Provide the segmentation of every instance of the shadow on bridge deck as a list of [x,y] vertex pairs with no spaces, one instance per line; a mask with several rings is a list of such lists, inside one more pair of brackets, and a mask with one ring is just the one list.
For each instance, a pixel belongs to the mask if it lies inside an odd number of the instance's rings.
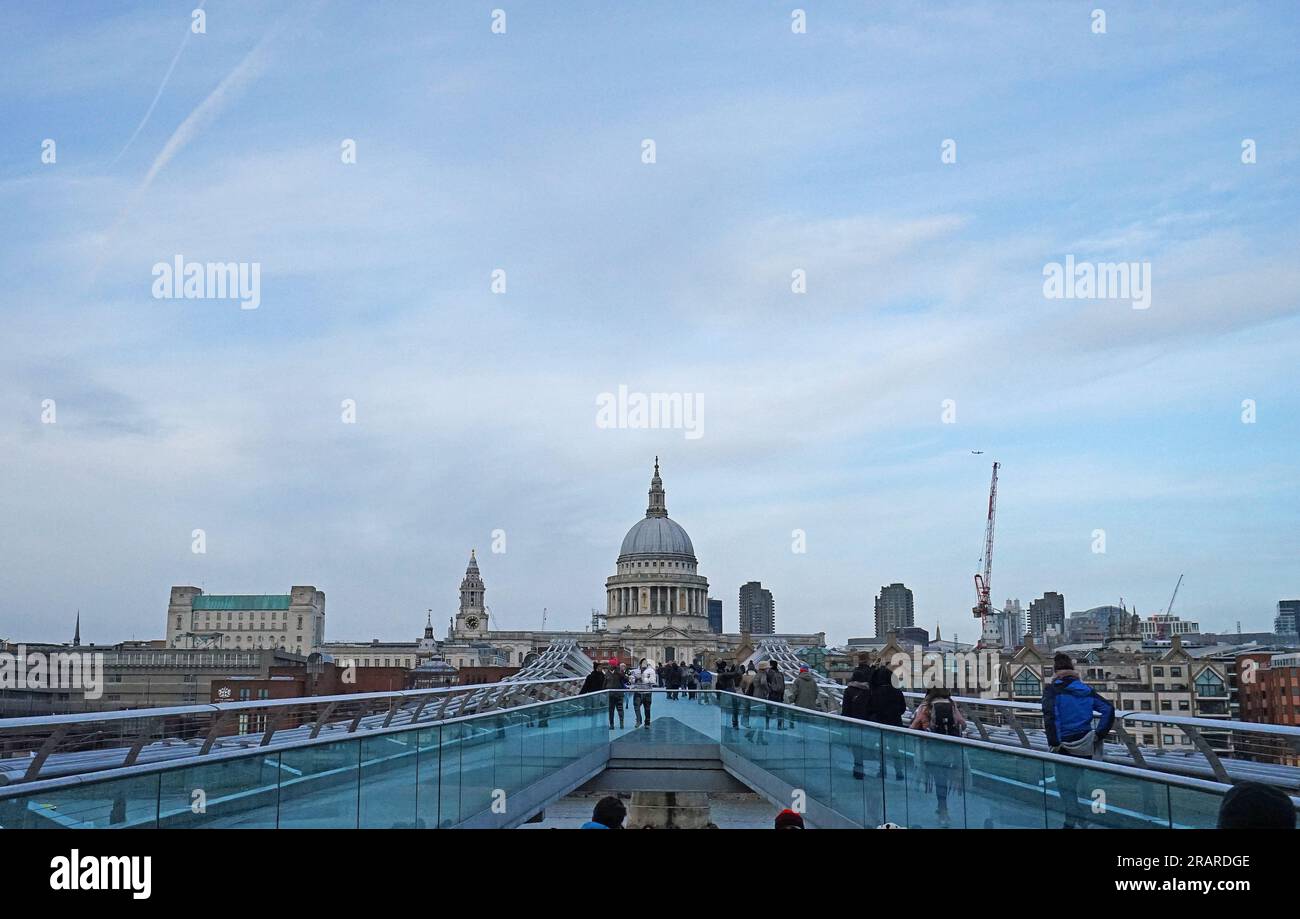
[[[715,708],[682,701],[665,703],[659,710],[664,714],[653,713],[649,727],[630,727],[610,743],[610,756],[605,770],[578,789],[578,793],[607,792],[668,791],[721,793],[740,793],[753,791],[725,771],[717,736],[717,713]],[[706,712],[708,716],[708,726],[701,719]],[[714,736],[705,733],[711,724]],[[689,709],[703,709],[699,716]]]

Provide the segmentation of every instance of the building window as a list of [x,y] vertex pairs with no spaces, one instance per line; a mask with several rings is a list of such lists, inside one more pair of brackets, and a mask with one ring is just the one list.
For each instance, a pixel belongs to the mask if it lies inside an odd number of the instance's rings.
[[1017,696],[1037,696],[1041,695],[1042,690],[1040,681],[1033,675],[1032,671],[1024,670],[1016,677],[1013,684],[1014,694]]
[[1196,693],[1200,696],[1224,696],[1224,684],[1214,671],[1208,669],[1203,671],[1195,680]]

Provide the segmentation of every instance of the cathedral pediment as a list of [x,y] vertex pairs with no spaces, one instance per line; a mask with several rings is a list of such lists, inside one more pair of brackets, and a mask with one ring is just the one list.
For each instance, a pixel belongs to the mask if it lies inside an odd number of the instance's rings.
[[668,627],[654,631],[649,634],[648,638],[652,640],[668,639],[691,638],[691,633],[685,631],[674,627]]

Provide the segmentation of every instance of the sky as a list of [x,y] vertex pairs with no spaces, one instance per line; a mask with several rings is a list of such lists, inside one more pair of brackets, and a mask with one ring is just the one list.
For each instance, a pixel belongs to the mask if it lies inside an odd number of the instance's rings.
[[[442,638],[471,548],[477,551],[496,628],[582,628],[604,600],[622,536],[644,513],[654,457],[660,458],[669,514],[686,528],[731,632],[741,583],[757,579],[774,592],[778,631],[825,631],[831,644],[873,633],[872,597],[893,581],[914,589],[917,624],[969,641],[992,461],[1001,463],[992,599],[1063,593],[1068,612],[1123,601],[1145,616],[1163,610],[1181,573],[1175,612],[1209,630],[1270,630],[1278,599],[1300,596],[1300,232],[1299,7],[1292,2],[1220,3],[550,3],[501,0],[495,4],[203,2],[199,32],[190,2],[0,5],[0,639],[66,642],[79,609],[85,641],[161,638],[171,584],[220,593],[282,593],[306,583],[325,591],[328,640],[414,640],[429,610]],[[175,260],[258,265],[260,301],[155,296],[155,265]],[[1151,301],[1045,297],[1044,270],[1073,261],[1149,265]],[[694,398],[699,425],[601,425],[597,400],[619,389]]]

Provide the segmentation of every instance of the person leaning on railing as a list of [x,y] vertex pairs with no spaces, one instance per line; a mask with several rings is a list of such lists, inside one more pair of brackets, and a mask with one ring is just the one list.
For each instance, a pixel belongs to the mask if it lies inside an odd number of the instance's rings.
[[[1100,760],[1104,740],[1113,725],[1115,713],[1113,705],[1080,679],[1068,654],[1057,652],[1053,662],[1055,677],[1042,693],[1042,708],[1045,731],[1050,751],[1069,757]],[[1058,766],[1055,770],[1057,786],[1064,812],[1064,829],[1084,825],[1087,821],[1086,813],[1078,798],[1078,785],[1082,769]],[[1093,715],[1100,716],[1097,725],[1093,726]]]
[[[1055,676],[1042,695],[1042,711],[1048,744],[1052,752],[1083,758],[1099,759],[1102,744],[1113,726],[1115,710],[1113,705],[1080,679],[1068,654],[1056,653],[1053,663]],[[1100,716],[1098,724],[1093,726],[1093,714]]]

